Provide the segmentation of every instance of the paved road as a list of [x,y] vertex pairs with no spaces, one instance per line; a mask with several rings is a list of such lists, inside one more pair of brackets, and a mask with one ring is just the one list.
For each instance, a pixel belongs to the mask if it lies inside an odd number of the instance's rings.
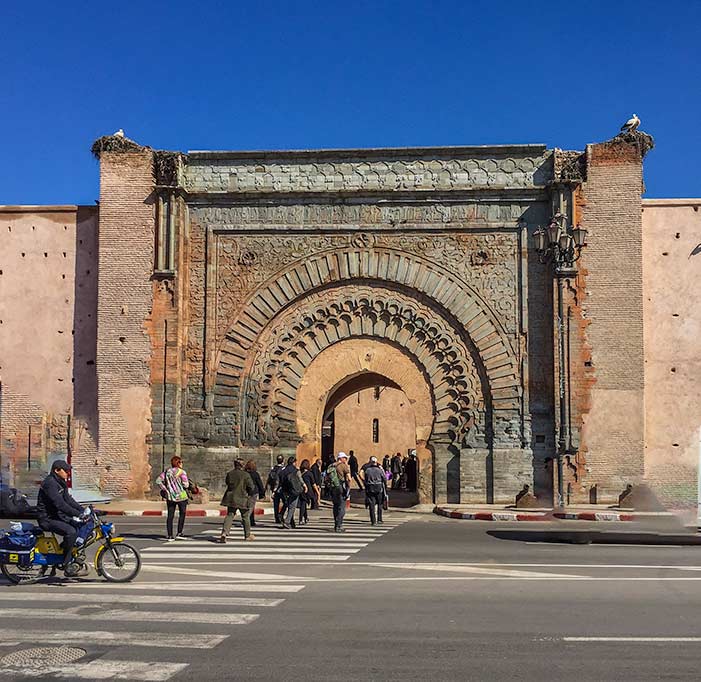
[[[402,513],[390,514],[385,525],[372,528],[359,511],[352,510],[344,534],[333,534],[327,511],[295,531],[280,531],[267,516],[254,542],[244,543],[238,528],[227,546],[213,544],[221,523],[215,519],[187,519],[188,541],[165,544],[162,519],[117,519],[118,529],[142,549],[145,570],[135,583],[114,586],[97,579],[21,587],[0,585],[0,679],[25,679],[43,672],[47,678],[157,680],[181,679],[346,680],[353,677],[381,680],[555,680],[573,676],[578,680],[695,680],[701,678],[701,547],[648,547],[528,542],[537,525],[466,522]],[[86,650],[86,655],[71,665],[29,671],[10,667],[1,657],[32,647],[49,647],[61,643]]]

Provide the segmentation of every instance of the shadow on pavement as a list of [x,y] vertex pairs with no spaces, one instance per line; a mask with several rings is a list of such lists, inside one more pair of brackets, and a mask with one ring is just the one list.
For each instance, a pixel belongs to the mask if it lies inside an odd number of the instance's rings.
[[620,531],[616,530],[608,531],[582,530],[523,530],[512,529],[508,530],[488,530],[486,534],[497,539],[524,542],[559,543],[572,544],[620,544],[643,545],[701,545],[701,536],[683,532],[667,533],[659,533],[647,531]]

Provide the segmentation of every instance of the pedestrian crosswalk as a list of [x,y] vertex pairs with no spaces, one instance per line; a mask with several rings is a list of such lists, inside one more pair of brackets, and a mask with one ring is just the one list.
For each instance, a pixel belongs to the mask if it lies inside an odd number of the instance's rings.
[[[300,592],[304,584],[284,584],[220,582],[210,583],[200,581],[187,584],[179,582],[139,582],[117,585],[101,582],[70,582],[59,585],[36,585],[0,590],[0,639],[0,679],[17,679],[49,675],[66,679],[134,680],[148,682],[165,682],[190,667],[189,661],[222,644],[241,627],[255,622],[263,611],[280,606],[286,599],[279,594]],[[67,647],[79,647],[87,652],[83,658],[66,664],[49,660],[38,668],[35,657],[31,665],[17,663],[23,650],[10,653],[9,648],[27,646],[43,647],[59,653]],[[148,662],[118,647],[133,647],[147,651]],[[210,632],[213,627],[221,631]]]
[[[138,582],[116,585],[100,581],[62,581],[60,585],[40,584],[0,590],[0,679],[19,679],[47,675],[67,679],[134,680],[148,682],[165,682],[182,673],[184,677],[192,659],[221,645],[240,628],[255,623],[263,614],[281,606],[287,598],[304,589],[304,579],[282,573],[217,572],[216,567],[238,562],[275,565],[283,561],[294,563],[345,561],[404,522],[401,517],[373,527],[361,519],[346,519],[344,534],[331,532],[332,519],[315,517],[312,524],[285,531],[271,524],[255,528],[256,541],[245,543],[240,527],[234,528],[226,545],[213,544],[221,529],[215,526],[181,543],[162,544],[141,549],[144,575],[169,573],[168,582]],[[78,647],[86,650],[86,656],[69,664],[49,660],[40,667],[17,663],[10,648],[25,647]],[[145,656],[128,655],[128,646],[145,652]]]
[[209,564],[244,562],[254,563],[309,561],[320,563],[346,561],[371,543],[402,524],[406,520],[400,517],[373,527],[366,520],[350,519],[345,522],[344,533],[334,533],[330,527],[333,523],[331,518],[316,517],[313,524],[285,530],[272,525],[254,528],[255,540],[251,542],[245,541],[240,527],[232,529],[225,545],[215,544],[220,532],[219,528],[208,529],[182,543],[171,543],[145,549],[142,553],[144,559],[163,565],[184,565],[194,562],[205,562]]

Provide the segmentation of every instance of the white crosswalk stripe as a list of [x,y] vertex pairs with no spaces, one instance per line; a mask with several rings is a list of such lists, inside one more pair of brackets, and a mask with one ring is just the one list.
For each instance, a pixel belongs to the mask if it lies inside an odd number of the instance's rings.
[[344,520],[345,533],[333,533],[332,528],[333,520],[329,517],[315,517],[311,525],[299,526],[295,529],[282,529],[274,525],[257,526],[254,530],[255,539],[249,542],[244,539],[240,523],[232,529],[225,546],[214,542],[222,532],[220,528],[208,529],[184,542],[169,543],[145,549],[142,554],[145,560],[152,560],[160,566],[187,565],[194,561],[201,561],[210,564],[245,562],[279,562],[312,561],[321,563],[328,562],[346,561],[376,540],[404,523],[404,517],[386,521],[381,525],[371,526],[367,520],[353,518]]
[[[137,582],[118,585],[102,582],[64,583],[60,587],[40,584],[0,591],[0,623],[13,623],[14,627],[0,628],[0,658],[6,656],[6,647],[47,646],[73,646],[89,649],[91,645],[108,651],[94,660],[63,665],[48,664],[40,668],[26,668],[3,661],[0,665],[0,678],[19,679],[23,677],[52,676],[63,679],[137,680],[147,682],[164,682],[187,669],[189,663],[172,663],[158,653],[158,649],[207,650],[218,646],[231,636],[231,626],[243,627],[256,621],[262,615],[252,610],[275,608],[286,600],[277,596],[270,598],[267,594],[294,593],[303,589],[305,585],[293,584],[240,582],[249,574],[242,574],[237,582],[199,580],[192,583],[175,582],[157,583]],[[147,647],[154,660],[146,662],[130,660],[126,654],[118,658],[112,652],[115,647]],[[219,633],[197,632],[199,627],[223,626],[225,630]],[[77,622],[97,625],[96,629],[89,628],[72,629]],[[162,623],[170,629],[187,627],[185,632],[159,631]],[[41,623],[37,626],[32,622],[38,618]],[[238,592],[246,596],[233,596]],[[183,609],[173,608],[174,603]]]
[[[255,527],[256,541],[244,542],[240,526],[234,527],[226,545],[212,543],[220,528],[209,529],[185,542],[160,544],[142,549],[144,576],[171,572],[165,583],[136,582],[118,586],[104,582],[67,582],[59,591],[54,587],[40,584],[0,592],[0,636],[0,656],[10,647],[60,645],[87,648],[92,646],[109,651],[88,662],[77,661],[68,665],[47,665],[39,671],[3,663],[0,667],[0,676],[15,679],[48,675],[61,679],[91,680],[96,679],[165,682],[188,668],[188,663],[167,662],[167,656],[157,654],[159,649],[207,650],[219,646],[233,634],[231,626],[244,627],[260,618],[259,610],[266,611],[281,605],[286,594],[294,594],[304,588],[303,579],[277,572],[253,573],[243,567],[222,572],[227,565],[239,562],[276,565],[282,562],[336,562],[348,560],[371,543],[402,524],[405,519],[393,519],[380,526],[370,527],[366,520],[346,519],[344,534],[330,532],[331,519],[316,517],[313,525],[285,531],[272,525]],[[151,661],[143,662],[108,653],[116,647],[148,647]],[[217,629],[216,625],[226,629],[222,633],[198,632],[198,628]],[[193,582],[174,580],[179,573],[193,577]],[[88,626],[74,631],[77,622],[85,622]],[[183,609],[173,609],[174,598]],[[28,620],[41,620],[37,628]]]

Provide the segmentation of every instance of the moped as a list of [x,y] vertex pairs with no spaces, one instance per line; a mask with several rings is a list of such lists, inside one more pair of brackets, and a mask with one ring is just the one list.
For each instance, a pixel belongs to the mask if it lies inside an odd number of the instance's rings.
[[[123,537],[114,537],[114,524],[101,521],[99,517],[105,514],[91,508],[87,522],[92,524],[92,529],[83,543],[73,549],[73,559],[66,569],[66,577],[79,577],[87,574],[88,570],[86,551],[88,547],[101,542],[94,557],[94,567],[97,573],[110,582],[127,582],[133,580],[141,569],[141,558],[137,549],[124,541]],[[24,585],[38,582],[50,569],[50,576],[55,576],[58,565],[63,563],[63,552],[59,542],[54,535],[34,527],[35,542],[32,547],[20,548],[0,549],[0,571],[11,583]]]

